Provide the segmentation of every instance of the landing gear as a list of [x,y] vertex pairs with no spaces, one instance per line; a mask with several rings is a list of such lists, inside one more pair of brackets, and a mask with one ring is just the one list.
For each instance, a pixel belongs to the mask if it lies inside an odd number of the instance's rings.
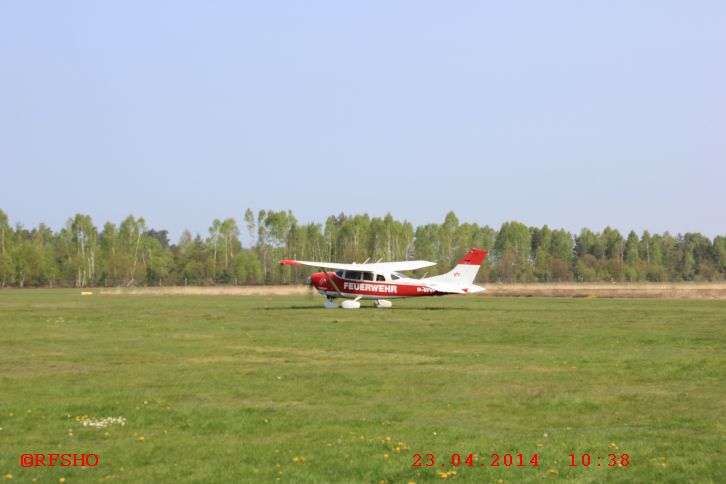
[[[339,304],[334,301],[333,298],[328,298],[323,304],[325,308],[331,309],[341,307],[345,309],[358,309],[362,306],[359,301],[360,297],[353,300],[345,300]],[[392,308],[392,302],[388,300],[379,299],[374,301],[374,307],[379,308]]]

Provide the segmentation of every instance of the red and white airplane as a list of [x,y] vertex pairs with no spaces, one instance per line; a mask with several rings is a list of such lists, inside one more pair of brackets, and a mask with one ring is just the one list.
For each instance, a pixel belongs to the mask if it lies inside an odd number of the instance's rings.
[[375,307],[388,308],[392,307],[392,302],[388,299],[425,296],[438,296],[450,294],[472,294],[481,292],[486,289],[473,284],[476,275],[488,252],[482,249],[472,248],[450,272],[441,275],[419,279],[410,278],[398,272],[418,269],[435,265],[435,262],[423,261],[380,262],[374,263],[350,264],[289,260],[280,260],[280,265],[305,265],[319,268],[323,271],[311,275],[307,282],[329,299],[323,304],[327,308],[335,308],[339,305],[334,302],[335,298],[353,299],[342,302],[341,307],[348,309],[360,308],[360,299],[373,299]]

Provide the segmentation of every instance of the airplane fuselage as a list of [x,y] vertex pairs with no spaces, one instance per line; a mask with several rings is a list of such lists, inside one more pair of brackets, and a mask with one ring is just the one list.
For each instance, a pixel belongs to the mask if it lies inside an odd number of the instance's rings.
[[339,276],[334,272],[328,272],[327,278],[324,272],[318,272],[311,275],[311,284],[323,295],[330,298],[341,297],[355,299],[388,299],[427,296],[435,296],[444,294],[416,282],[419,280],[400,277],[395,282],[389,281],[374,281],[350,280]]

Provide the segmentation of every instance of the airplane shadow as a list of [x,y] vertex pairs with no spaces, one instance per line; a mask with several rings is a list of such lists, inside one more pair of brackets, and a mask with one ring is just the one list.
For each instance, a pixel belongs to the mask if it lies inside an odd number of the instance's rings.
[[[398,307],[390,308],[386,309],[376,308],[372,306],[361,306],[358,310],[372,310],[385,311],[404,312],[435,311],[480,311],[480,308],[462,307],[422,307],[418,308]],[[260,309],[267,311],[307,310],[330,310],[317,305],[315,306],[300,306],[278,307],[265,307]],[[337,308],[338,310],[342,310],[344,308]]]

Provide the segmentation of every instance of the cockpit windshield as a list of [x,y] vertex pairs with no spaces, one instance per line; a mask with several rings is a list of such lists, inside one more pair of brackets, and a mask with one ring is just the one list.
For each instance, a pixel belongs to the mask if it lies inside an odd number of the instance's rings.
[[346,279],[355,280],[360,280],[361,278],[361,272],[359,271],[347,271],[349,270],[345,271],[345,277]]

